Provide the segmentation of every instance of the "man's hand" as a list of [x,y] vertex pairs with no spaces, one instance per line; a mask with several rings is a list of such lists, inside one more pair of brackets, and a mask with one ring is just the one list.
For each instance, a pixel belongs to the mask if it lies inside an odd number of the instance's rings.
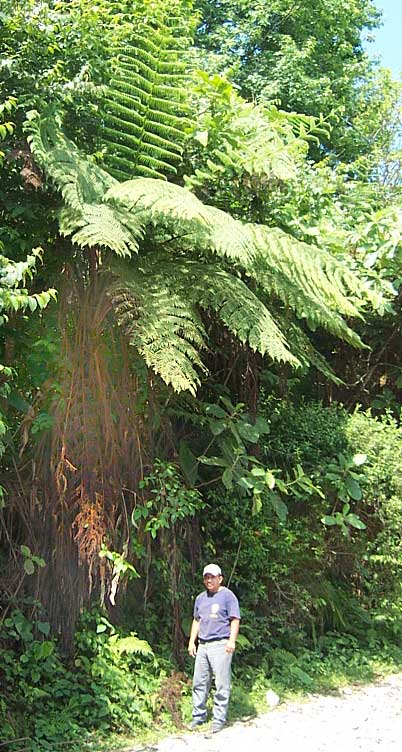
[[236,644],[234,640],[230,639],[229,639],[225,647],[226,652],[230,653],[234,653],[235,652]]
[[196,656],[197,650],[196,646],[194,642],[189,642],[188,647],[188,652],[190,656],[191,657],[195,658]]

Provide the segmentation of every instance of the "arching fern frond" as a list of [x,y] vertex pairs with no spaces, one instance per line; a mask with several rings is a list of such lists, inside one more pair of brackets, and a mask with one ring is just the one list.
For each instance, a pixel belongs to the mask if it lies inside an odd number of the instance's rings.
[[290,362],[294,367],[301,364],[293,354],[280,327],[262,301],[251,291],[240,277],[212,264],[202,263],[184,259],[172,259],[168,262],[163,262],[158,256],[148,258],[146,268],[149,272],[153,269],[160,283],[165,279],[171,278],[176,290],[192,299],[194,304],[202,308],[213,310],[222,322],[238,339],[263,355],[267,354],[275,361]]
[[[297,322],[293,320],[283,321],[283,328],[292,347],[292,352],[296,355],[302,366],[307,369],[312,366],[325,376],[324,377],[336,384],[343,384],[342,380],[338,378],[331,368],[325,357],[318,352],[311,342],[309,338]],[[280,314],[277,319],[281,321]]]
[[60,234],[71,238],[72,242],[83,248],[88,248],[97,246],[110,249],[120,256],[130,256],[132,252],[136,253],[138,249],[138,241],[143,237],[143,229],[140,223],[135,223],[133,215],[109,206],[101,203],[97,204],[83,204],[81,217],[77,218],[77,212],[66,207],[61,210],[59,216]]
[[135,347],[144,359],[146,364],[177,392],[188,390],[194,395],[200,383],[199,372],[205,370],[198,352],[205,347],[206,334],[201,320],[187,296],[178,294],[167,284],[160,285],[160,281],[138,268],[119,268],[120,277],[111,288],[110,294],[118,323],[125,329],[131,345]]
[[[349,271],[346,266],[324,250],[300,241],[278,229],[256,224],[248,224],[247,228],[252,238],[256,252],[254,259],[255,264],[262,271],[264,267],[270,271],[274,270],[280,279],[292,281],[292,285],[303,292],[305,297],[331,311],[336,311],[343,315],[355,317],[360,315],[359,308],[367,297],[367,291],[360,279]],[[304,315],[301,308],[298,315]]]
[[60,231],[63,236],[71,236],[72,241],[81,247],[101,246],[113,250],[116,254],[124,256],[138,251],[138,243],[143,235],[143,224],[138,216],[122,207],[103,204],[104,193],[118,182],[99,166],[84,157],[73,142],[65,137],[52,114],[40,118],[33,113],[26,126],[29,142],[34,156],[47,175],[61,193],[64,200],[64,205],[59,214]]
[[155,17],[139,22],[138,31],[118,49],[112,62],[113,74],[104,99],[104,123],[101,134],[107,147],[106,163],[110,172],[120,180],[127,180],[139,175],[161,178],[176,172],[176,166],[181,160],[183,139],[188,116],[186,63],[180,61],[180,54],[189,44],[183,24],[183,11],[177,12],[177,3],[166,1],[162,12],[161,7]]
[[83,203],[91,204],[101,200],[107,190],[117,182],[110,174],[88,159],[78,148],[75,143],[66,137],[62,130],[60,117],[51,109],[41,115],[34,111],[30,112],[24,128],[28,135],[27,139],[35,158],[44,171],[46,175],[55,185],[61,193],[66,204],[79,213]]
[[247,225],[255,243],[255,254],[252,262],[247,271],[269,295],[273,293],[296,313],[299,318],[306,320],[312,330],[320,326],[334,335],[343,339],[356,347],[364,346],[358,334],[350,328],[343,317],[363,318],[360,312],[364,305],[370,301],[369,292],[357,275],[353,275],[338,260],[322,249],[299,241],[277,229],[258,225]]
[[287,345],[286,338],[268,310],[239,277],[210,264],[192,261],[179,257],[164,259],[160,253],[149,253],[136,268],[113,265],[112,270],[118,277],[110,292],[119,323],[125,328],[131,342],[145,359],[146,363],[177,391],[187,389],[194,394],[199,382],[198,370],[205,369],[198,353],[204,348],[206,335],[199,313],[200,309],[213,311],[224,325],[239,339],[262,354],[267,354],[275,361],[288,362],[295,367],[301,363]]
[[242,264],[250,263],[255,251],[252,237],[245,225],[219,209],[204,204],[192,193],[187,189],[177,185],[150,178],[137,178],[114,186],[107,191],[105,198],[106,202],[141,214],[144,222],[151,223],[158,228],[161,224],[175,236],[188,236],[193,246],[203,251],[210,250]]

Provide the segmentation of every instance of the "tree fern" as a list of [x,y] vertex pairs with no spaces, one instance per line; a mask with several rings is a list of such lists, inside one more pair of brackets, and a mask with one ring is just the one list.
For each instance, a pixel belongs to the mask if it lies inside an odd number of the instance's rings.
[[177,13],[177,3],[170,2],[164,3],[164,10],[159,12],[155,18],[141,21],[137,32],[118,49],[112,62],[113,73],[104,98],[104,120],[101,135],[107,148],[106,164],[111,173],[122,181],[140,175],[154,177],[163,177],[176,172],[176,166],[181,160],[184,131],[188,114],[186,86],[186,66],[179,58],[181,51],[188,45],[181,7]]
[[[33,120],[29,125],[32,149],[46,172],[62,193],[65,205],[60,214],[60,230],[82,247],[103,246],[121,256],[139,252],[138,260],[125,267],[124,278],[114,289],[114,301],[119,321],[126,327],[129,337],[148,365],[177,390],[196,388],[202,363],[199,353],[207,343],[199,311],[203,308],[211,311],[243,342],[274,360],[288,362],[294,366],[311,362],[324,371],[325,364],[307,343],[303,330],[297,337],[296,318],[305,320],[312,329],[319,326],[359,347],[362,341],[346,322],[347,318],[359,316],[370,296],[363,282],[327,252],[299,241],[277,229],[254,224],[244,224],[222,211],[204,204],[187,189],[154,178],[140,178],[120,183],[79,153],[76,147],[60,134],[53,134],[50,125]],[[292,326],[287,328],[285,310],[293,311]]]
[[188,298],[175,292],[168,284],[158,285],[159,280],[139,269],[120,269],[121,276],[110,289],[110,294],[119,324],[124,327],[130,342],[138,351],[148,366],[161,376],[165,383],[171,384],[176,391],[189,390],[194,394],[200,382],[198,372],[203,369],[199,352],[205,345],[206,334],[201,320]]

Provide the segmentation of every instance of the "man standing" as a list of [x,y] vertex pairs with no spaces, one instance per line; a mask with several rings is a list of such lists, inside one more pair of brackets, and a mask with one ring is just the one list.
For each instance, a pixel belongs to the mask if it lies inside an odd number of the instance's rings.
[[[195,599],[193,619],[188,647],[189,656],[195,657],[193,684],[193,708],[191,729],[195,729],[206,721],[206,707],[209,690],[214,676],[216,689],[214,697],[212,733],[218,732],[225,726],[230,695],[231,681],[231,664],[239,629],[240,614],[238,600],[232,591],[222,585],[223,578],[221,568],[215,564],[210,564],[204,567],[203,574],[205,590]],[[198,647],[195,646],[198,638]]]

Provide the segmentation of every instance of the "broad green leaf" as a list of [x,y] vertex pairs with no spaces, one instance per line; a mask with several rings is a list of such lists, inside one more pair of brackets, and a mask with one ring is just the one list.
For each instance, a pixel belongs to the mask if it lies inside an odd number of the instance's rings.
[[361,500],[362,496],[362,492],[359,483],[354,479],[347,476],[345,482],[348,493],[352,499],[357,501]]
[[265,477],[266,471],[261,467],[253,467],[250,474],[256,477],[260,477],[265,479]]
[[36,299],[32,296],[29,296],[28,299],[28,304],[29,308],[33,313],[36,309],[38,304]]
[[25,570],[26,574],[31,575],[34,573],[35,568],[33,563],[31,559],[26,559],[24,562],[24,572]]
[[198,475],[198,463],[197,459],[185,441],[181,439],[179,446],[179,455],[181,467],[184,475],[187,481],[190,486],[194,486]]
[[207,130],[202,130],[204,131],[197,131],[194,135],[194,139],[199,142],[202,146],[206,147],[208,143],[209,134]]
[[270,426],[268,422],[265,418],[259,416],[259,417],[256,418],[255,423],[255,428],[259,433],[260,435],[269,433],[270,431]]
[[260,433],[253,424],[245,422],[239,422],[237,425],[238,431],[242,438],[251,443],[255,443],[259,440]]
[[201,456],[197,458],[202,464],[213,466],[226,467],[228,463],[227,462],[227,461],[222,458],[213,456],[214,457],[209,457]]
[[43,651],[42,653],[44,658],[48,657],[53,654],[55,647],[54,643],[51,641],[45,641],[43,644]]
[[283,522],[287,519],[288,510],[287,506],[276,493],[271,493],[269,496],[269,500],[276,514],[281,522]]
[[261,495],[257,494],[253,496],[252,509],[252,515],[254,516],[258,514],[261,510],[262,506]]
[[220,434],[224,431],[226,427],[226,423],[223,421],[214,420],[210,420],[209,423],[211,431],[214,436],[216,436]]
[[205,408],[205,411],[208,416],[212,415],[213,416],[220,419],[223,419],[228,417],[226,412],[219,405],[213,404],[207,404]]
[[269,489],[272,490],[275,486],[276,481],[275,477],[271,471],[267,469],[265,476],[265,481]]
[[43,622],[39,621],[36,625],[38,630],[43,634],[46,636],[48,636],[50,632],[50,624],[47,622]]
[[248,491],[249,489],[250,491],[253,487],[253,484],[248,481],[246,477],[245,478],[244,476],[237,480],[237,484],[242,488]]
[[233,485],[233,473],[231,469],[232,468],[226,468],[222,476],[222,481],[224,485],[228,490],[232,489]]
[[365,524],[357,515],[353,514],[350,514],[345,517],[345,520],[353,527],[362,530],[366,529],[366,525]]
[[116,647],[119,653],[128,653],[146,655],[154,655],[151,646],[144,640],[142,640],[135,635],[132,634],[126,637],[121,638],[116,641]]

